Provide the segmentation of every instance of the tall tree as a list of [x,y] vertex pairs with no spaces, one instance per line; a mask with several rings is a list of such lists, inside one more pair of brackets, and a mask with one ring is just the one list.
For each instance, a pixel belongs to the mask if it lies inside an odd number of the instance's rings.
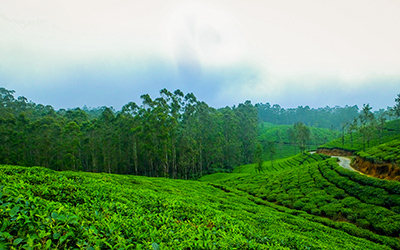
[[266,144],[266,150],[268,157],[271,162],[271,166],[273,167],[274,161],[274,157],[276,154],[276,149],[275,142],[273,141],[267,141]]
[[366,147],[370,147],[370,142],[375,131],[376,127],[375,125],[376,121],[374,116],[372,112],[372,106],[371,108],[369,104],[364,104],[360,114],[359,117],[361,125],[359,128],[359,130],[362,136],[363,144],[363,148],[365,151]]
[[293,129],[294,135],[297,141],[297,144],[299,148],[302,153],[306,150],[308,141],[310,140],[311,136],[309,128],[306,127],[303,123],[299,122],[294,124]]
[[350,135],[351,148],[352,146],[353,148],[353,133],[357,131],[358,129],[358,121],[356,117],[349,125],[348,128],[348,132]]
[[400,117],[400,94],[398,94],[396,99],[395,100],[395,105],[393,109],[396,116],[399,117]]
[[257,142],[256,147],[254,154],[254,160],[256,163],[257,164],[255,168],[256,170],[256,172],[263,172],[263,168],[262,167],[263,161],[262,157],[263,155],[263,151],[262,147],[260,143],[258,143]]

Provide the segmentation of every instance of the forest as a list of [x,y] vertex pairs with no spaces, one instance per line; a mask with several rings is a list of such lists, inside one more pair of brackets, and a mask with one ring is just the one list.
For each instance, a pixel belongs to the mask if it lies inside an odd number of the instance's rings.
[[[160,97],[153,99],[148,95],[142,95],[142,104],[128,103],[119,112],[109,107],[58,110],[29,101],[24,97],[14,97],[14,91],[1,89],[0,122],[0,178],[0,249],[274,249],[400,249],[400,182],[380,177],[376,178],[343,168],[338,165],[337,159],[324,154],[307,152],[313,144],[328,140],[317,149],[345,150],[372,162],[389,161],[398,167],[400,142],[400,120],[386,121],[400,115],[400,95],[396,98],[394,107],[377,113],[367,104],[351,119],[341,124],[340,130],[331,129],[338,120],[332,119],[328,129],[306,126],[308,115],[290,125],[268,123],[261,120],[259,106],[247,101],[236,106],[215,109],[200,101],[192,94],[184,94],[178,90],[172,93],[165,89],[160,91]],[[149,178],[145,176],[168,177],[164,178]],[[329,111],[334,114],[336,107]]]
[[[368,122],[372,121],[370,116],[375,117],[380,115],[381,119],[390,119],[395,115],[394,109],[382,110],[373,114],[368,104],[360,113],[357,106],[314,109],[300,106],[294,109],[284,109],[279,106],[259,103],[254,105],[249,101],[230,107],[216,109],[197,99],[193,93],[184,94],[180,89],[172,92],[162,88],[159,97],[153,98],[146,94],[141,96],[142,104],[131,102],[123,106],[119,112],[110,107],[62,109],[56,110],[51,105],[36,104],[23,96],[15,97],[15,91],[0,88],[0,163],[27,166],[41,166],[56,170],[68,170],[92,172],[102,172],[188,179],[216,172],[231,172],[235,166],[273,158],[284,139],[302,152],[309,148],[310,141],[316,144],[328,138],[325,131],[324,139],[315,140],[309,126],[328,128],[332,131],[345,130],[353,119],[357,122],[364,109],[367,115]],[[283,132],[287,138],[282,139],[280,135],[266,138],[264,124],[267,120],[275,124],[289,124],[294,126]],[[333,131],[330,136],[339,134]],[[294,150],[292,154],[298,153]]]
[[[296,108],[288,108],[286,109],[277,104],[272,105],[269,103],[257,103],[255,106],[258,111],[260,121],[273,123],[279,125],[291,125],[298,122],[301,122],[308,126],[340,130],[342,129],[343,125],[358,118],[361,111],[357,105],[350,106],[346,105],[343,107],[338,106],[332,107],[327,106],[323,108],[311,108],[308,106],[299,106]],[[389,121],[396,117],[396,113],[393,107],[387,107],[387,109],[380,109],[371,113],[376,117],[382,117]]]
[[184,95],[179,89],[172,93],[165,89],[160,91],[160,96],[153,99],[147,94],[141,96],[142,102],[140,106],[132,102],[125,105],[120,111],[116,112],[110,107],[103,107],[86,111],[79,108],[67,110],[62,109],[55,111],[52,107],[30,102],[24,97],[14,98],[14,91],[1,89],[0,119],[0,161],[4,164],[12,164],[28,166],[42,166],[56,170],[73,170],[170,177],[187,179],[218,171],[230,171],[234,166],[251,162],[258,128],[257,111],[249,100],[234,107],[226,107],[217,110],[200,101],[191,93]]

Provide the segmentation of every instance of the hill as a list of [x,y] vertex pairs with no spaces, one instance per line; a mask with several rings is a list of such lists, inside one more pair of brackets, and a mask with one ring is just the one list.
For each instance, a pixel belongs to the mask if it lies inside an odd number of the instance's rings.
[[400,232],[400,183],[368,177],[342,168],[337,163],[335,159],[324,156],[315,156],[304,154],[276,161],[275,165],[279,165],[279,168],[271,169],[270,162],[264,163],[267,168],[265,173],[255,174],[255,165],[241,166],[234,170],[238,173],[220,175],[216,178],[209,176],[202,177],[201,180],[220,185],[225,189],[234,190],[240,190],[263,200],[266,205],[270,203],[307,213],[309,215],[314,215],[314,220],[318,221],[328,217],[330,225],[354,236],[365,238],[374,242],[390,246],[395,249],[400,249],[398,237]]
[[344,136],[341,138],[332,141],[319,147],[317,152],[326,154],[357,155],[352,162],[353,169],[354,168],[365,174],[379,178],[384,179],[400,181],[399,155],[400,149],[400,120],[393,120],[376,127],[370,126],[361,127],[358,131]]
[[371,161],[372,162],[387,162],[400,163],[400,140],[393,140],[386,143],[370,148],[364,152],[362,151],[361,151],[356,154]]
[[[326,192],[326,199],[333,196],[334,184],[317,173],[339,173],[334,167],[332,162],[321,159],[311,164],[304,162],[291,170],[280,170],[273,174],[252,175],[247,173],[219,174],[204,177],[203,182],[134,176],[80,172],[59,172],[39,167],[0,166],[0,249],[63,249],[68,248],[91,249],[346,249],[387,249],[400,248],[398,239],[382,235],[398,233],[396,228],[387,221],[393,217],[384,217],[376,233],[350,223],[317,216],[314,210],[318,209],[323,213],[326,209],[319,205],[327,201],[319,198],[317,189]],[[346,200],[351,209],[357,206],[366,206],[363,213],[367,215],[375,209],[379,209],[370,220],[376,219],[376,213],[397,213],[378,205],[374,205],[360,201],[347,191],[338,192],[335,199]],[[310,199],[319,199],[311,213],[306,209],[294,203],[292,208],[284,197],[305,202],[302,192],[310,193]],[[268,202],[262,194],[269,195],[265,190],[274,190],[276,202]],[[340,182],[342,177],[333,176]],[[333,199],[330,204],[336,204]]]
[[344,137],[344,139],[340,138],[331,141],[320,146],[320,148],[332,149],[336,148],[343,149],[355,152],[356,151],[364,151],[369,148],[394,140],[400,140],[400,119],[397,120],[389,121],[383,125],[381,130],[375,129],[373,130],[369,139],[368,143],[364,140],[363,136],[359,131],[352,133],[347,133]]
[[[275,142],[276,152],[276,158],[284,158],[295,155],[300,152],[300,151],[293,141],[289,134],[288,130],[293,128],[293,125],[277,125],[272,123],[264,122],[259,125],[258,140],[262,142],[265,141],[271,141]],[[307,150],[316,150],[318,146],[326,143],[335,139],[339,137],[340,131],[323,128],[312,127],[308,127],[310,131],[310,140],[307,144]],[[268,156],[263,158],[268,159]]]

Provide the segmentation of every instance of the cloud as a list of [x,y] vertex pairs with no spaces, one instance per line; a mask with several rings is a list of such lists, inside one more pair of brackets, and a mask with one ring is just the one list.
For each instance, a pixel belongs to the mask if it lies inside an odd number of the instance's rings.
[[357,104],[370,101],[372,106],[383,107],[391,105],[394,93],[399,93],[400,35],[396,31],[400,23],[400,5],[394,1],[387,1],[383,3],[339,0],[331,3],[322,3],[316,0],[301,2],[287,0],[279,1],[260,0],[244,1],[215,0],[193,1],[167,0],[132,1],[118,0],[113,2],[88,0],[63,2],[46,0],[32,1],[25,0],[17,1],[5,0],[0,3],[0,80],[2,85],[38,102],[61,107],[91,106],[106,105],[118,107],[132,100],[140,103],[139,96],[144,93],[156,95],[161,88],[175,89],[179,88],[186,92],[194,92],[199,98],[216,107],[235,104],[249,99],[254,102],[272,102],[287,106],[306,105],[315,106]]

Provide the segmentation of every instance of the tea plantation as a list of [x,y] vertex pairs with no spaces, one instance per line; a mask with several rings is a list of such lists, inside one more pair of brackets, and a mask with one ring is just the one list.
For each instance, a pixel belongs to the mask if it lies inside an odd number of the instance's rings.
[[[336,163],[337,159],[329,159],[325,156],[304,154],[289,158],[276,161],[273,167],[270,162],[264,162],[264,173],[255,174],[255,165],[242,166],[234,170],[242,174],[218,174],[215,179],[212,175],[203,177],[202,180],[220,185],[221,188],[229,190],[240,190],[263,200],[264,204],[271,203],[304,212],[310,215],[314,215],[313,220],[345,232],[351,235],[364,238],[378,243],[387,245],[395,249],[399,249],[400,219],[400,183],[368,177],[342,168]],[[329,222],[323,220],[330,218]],[[247,169],[248,174],[244,173]]]
[[357,152],[357,155],[372,162],[387,162],[400,163],[400,140],[395,140],[370,148],[364,152],[364,151]]
[[378,146],[381,144],[389,142],[395,140],[400,140],[400,119],[396,119],[398,120],[389,121],[384,124],[381,131],[374,131],[368,143],[365,142],[361,133],[359,132],[355,132],[351,134],[346,134],[343,140],[340,138],[330,141],[325,144],[320,146],[320,148],[332,149],[336,148],[348,150],[353,151],[360,151],[364,150],[364,145],[368,150],[368,148]]
[[[300,155],[275,163],[277,169],[259,174],[245,173],[219,174],[203,177],[202,181],[189,181],[158,178],[77,172],[58,172],[39,167],[29,168],[14,166],[0,166],[0,249],[400,249],[398,215],[399,207],[397,183],[381,181],[368,183],[368,178],[339,169],[335,163],[322,156]],[[359,194],[355,188],[352,192],[347,185],[369,186],[370,194]],[[372,200],[373,192],[379,192],[387,198]],[[389,196],[391,203],[385,202]]]

